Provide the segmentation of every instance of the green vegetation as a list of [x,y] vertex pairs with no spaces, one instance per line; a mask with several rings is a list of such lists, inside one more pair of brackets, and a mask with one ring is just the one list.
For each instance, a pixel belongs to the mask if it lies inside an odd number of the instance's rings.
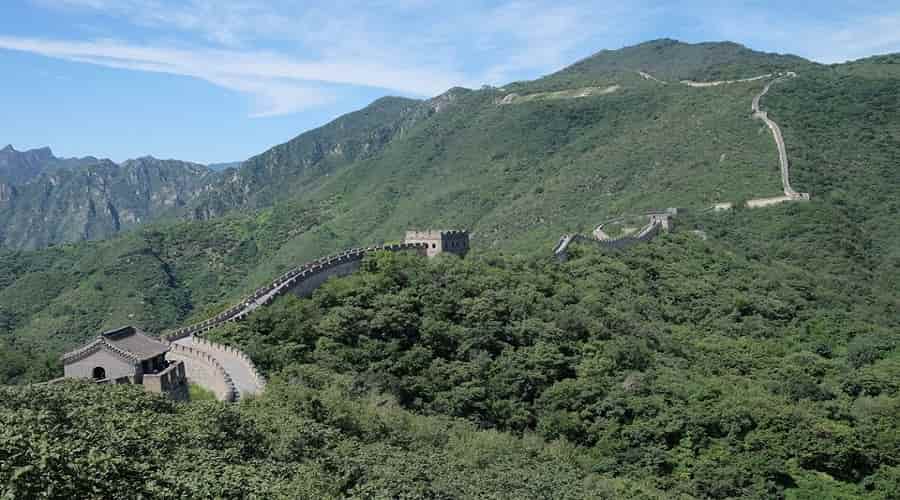
[[194,383],[190,383],[188,387],[189,391],[189,400],[193,402],[202,401],[215,401],[216,397],[214,393]]
[[[218,339],[237,343],[270,373],[307,366],[352,378],[361,390],[389,393],[405,408],[418,414],[460,417],[483,427],[515,433],[535,433],[550,443],[561,439],[575,446],[594,472],[629,478],[668,492],[700,498],[773,498],[793,489],[846,491],[888,498],[873,482],[896,476],[900,458],[900,391],[900,336],[893,297],[862,288],[846,296],[836,269],[820,268],[818,276],[784,262],[761,262],[736,255],[720,245],[681,234],[610,256],[581,248],[582,255],[561,266],[542,259],[496,258],[460,260],[449,258],[430,263],[410,256],[384,255],[368,262],[363,273],[327,284],[310,299],[286,298],[240,325],[218,332]],[[726,229],[713,225],[705,229],[714,234]]]
[[[714,238],[705,241],[685,231],[613,255],[578,246],[570,262],[498,255],[460,259],[449,256],[429,261],[411,255],[383,254],[367,260],[360,273],[327,283],[308,300],[287,296],[244,323],[217,332],[217,340],[242,346],[272,380],[264,396],[231,408],[212,403],[175,404],[141,393],[139,388],[72,385],[3,390],[0,399],[0,457],[0,477],[16,495],[29,496],[28,485],[54,485],[62,495],[84,496],[75,487],[111,497],[129,487],[153,497],[183,496],[338,497],[468,498],[483,494],[506,498],[888,498],[900,485],[900,421],[900,335],[892,297],[868,287],[845,293],[841,265],[821,267],[818,274],[768,256],[738,256],[723,241],[733,236],[727,220],[714,220],[703,229]],[[82,472],[103,465],[101,476]]]
[[79,383],[14,390],[0,388],[0,475],[3,498],[274,498],[299,499],[360,498],[470,498],[487,495],[496,498],[616,498],[654,492],[649,486],[593,474],[589,480],[582,477],[574,448],[563,442],[548,444],[536,438],[478,429],[473,425],[453,418],[416,416],[402,409],[386,395],[361,393],[349,377],[334,377],[320,370],[300,368],[285,374],[286,380],[273,381],[266,397],[233,407],[213,402],[178,404],[148,394],[133,386],[97,386]]
[[[272,381],[265,395],[232,408],[208,401],[183,406],[139,393],[135,388],[77,385],[1,389],[0,480],[14,496],[27,497],[52,486],[59,496],[117,497],[128,486],[151,497],[240,496],[256,492],[260,497],[607,498],[895,498],[900,488],[900,209],[900,62],[893,55],[827,67],[792,58],[755,53],[732,44],[691,46],[661,41],[596,56],[541,80],[473,91],[458,89],[426,102],[390,98],[245,162],[230,188],[217,186],[191,211],[200,221],[150,225],[105,241],[63,245],[34,252],[0,252],[0,383],[21,383],[57,377],[56,355],[104,329],[130,323],[154,333],[212,314],[289,267],[349,246],[397,239],[409,227],[464,227],[473,230],[473,251],[466,260],[383,255],[367,260],[361,273],[330,282],[309,299],[286,298],[213,336],[246,350]],[[800,76],[774,85],[762,105],[784,130],[795,189],[812,193],[812,202],[704,214],[710,203],[778,194],[780,187],[774,143],[764,125],[749,118],[750,100],[763,81],[697,89],[643,80],[638,68],[668,80],[748,77],[771,71],[795,70]],[[560,233],[589,230],[611,217],[670,206],[682,208],[675,233],[615,254],[577,246],[569,263],[555,263],[548,255]],[[566,95],[575,88],[622,86],[608,95],[497,105],[508,94]],[[638,225],[629,217],[613,231]]]

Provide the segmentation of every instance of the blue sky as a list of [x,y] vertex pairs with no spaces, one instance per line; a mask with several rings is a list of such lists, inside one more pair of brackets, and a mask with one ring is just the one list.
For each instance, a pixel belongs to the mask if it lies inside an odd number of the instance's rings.
[[537,77],[594,53],[665,36],[688,41],[732,40],[760,50],[794,53],[820,62],[836,62],[900,50],[900,0],[871,1],[825,0],[814,2],[768,1],[710,1],[502,0],[498,1],[356,0],[1,0],[0,11],[0,147],[9,142],[21,150],[49,144],[59,156],[97,155],[119,161],[148,154],[207,163],[244,159],[385,95],[431,97],[455,85],[475,87]]

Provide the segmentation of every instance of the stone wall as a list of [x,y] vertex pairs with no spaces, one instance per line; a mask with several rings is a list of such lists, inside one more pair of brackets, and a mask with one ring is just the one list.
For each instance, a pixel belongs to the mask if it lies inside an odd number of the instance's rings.
[[172,362],[165,370],[158,373],[152,374],[144,374],[142,384],[147,391],[166,395],[177,400],[188,400],[188,395],[185,363],[180,360]]
[[[310,280],[323,273],[328,277],[335,275],[338,271],[333,271],[334,268],[351,261],[357,262],[363,258],[365,254],[381,251],[407,251],[411,250],[424,251],[425,245],[421,243],[410,243],[375,246],[351,249],[332,256],[325,257],[304,264],[281,275],[267,286],[258,289],[235,305],[209,319],[179,329],[164,333],[161,337],[164,341],[172,342],[193,335],[200,335],[226,322],[242,319],[259,307],[269,304],[279,295],[300,286],[302,281]],[[308,290],[312,286],[306,286]],[[317,286],[322,284],[323,279]]]
[[[243,319],[257,309],[271,303],[279,294],[294,293],[302,297],[309,295],[331,277],[348,275],[358,269],[365,255],[379,251],[415,251],[426,253],[426,243],[415,241],[401,244],[385,245],[351,249],[332,256],[321,258],[288,271],[277,278],[267,286],[258,289],[235,305],[207,320],[163,334],[161,338],[172,346],[168,359],[185,361],[188,380],[213,391],[220,400],[235,401],[240,397],[235,381],[222,364],[236,362],[241,366],[234,367],[235,373],[244,377],[241,372],[249,373],[250,383],[264,390],[266,381],[248,355],[237,349],[211,342],[202,337],[205,333],[225,323]],[[443,231],[440,250],[464,253],[468,250],[468,233],[460,231]],[[197,348],[173,343],[187,337],[191,337]],[[241,388],[248,385],[246,380],[240,379]]]
[[85,355],[80,359],[65,364],[64,369],[64,373],[65,377],[76,378],[83,378],[88,379],[93,378],[93,371],[95,367],[100,367],[104,368],[105,378],[114,379],[125,376],[129,376],[140,375],[140,366],[128,361],[105,349],[101,348]]
[[174,362],[183,361],[187,380],[212,391],[220,401],[236,401],[237,393],[230,376],[216,359],[206,352],[177,344],[170,344],[171,349],[167,355],[167,359]]
[[467,231],[445,230],[413,230],[406,232],[405,239],[405,244],[424,245],[425,255],[432,257],[444,252],[452,253],[465,256],[469,249],[469,235]]
[[251,374],[257,386],[264,388],[267,382],[250,357],[240,350],[236,348],[212,342],[202,337],[195,337],[194,341],[197,345],[197,347],[213,355],[218,360],[220,356],[226,356],[237,361]]
[[565,261],[568,257],[567,248],[573,243],[588,243],[600,246],[603,248],[616,250],[626,248],[633,245],[651,240],[662,231],[667,231],[672,228],[671,213],[659,213],[649,214],[650,222],[645,226],[634,236],[629,235],[616,238],[611,238],[602,231],[602,225],[593,231],[597,238],[589,238],[579,234],[563,235],[554,250],[554,255],[560,260]]

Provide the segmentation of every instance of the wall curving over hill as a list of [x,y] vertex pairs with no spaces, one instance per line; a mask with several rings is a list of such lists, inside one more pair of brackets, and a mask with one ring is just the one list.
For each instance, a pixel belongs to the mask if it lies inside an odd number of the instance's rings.
[[[215,392],[223,400],[235,401],[248,396],[261,394],[265,390],[266,381],[249,356],[237,349],[212,342],[202,337],[205,333],[226,323],[242,320],[257,309],[271,303],[277,296],[287,293],[294,293],[300,296],[307,296],[329,279],[335,277],[345,276],[357,270],[365,256],[381,251],[399,252],[414,251],[426,255],[426,243],[404,243],[352,249],[302,265],[280,276],[267,286],[261,288],[232,307],[205,321],[163,334],[161,338],[174,347],[173,359],[185,360],[188,367],[188,379]],[[233,388],[233,395],[225,390],[225,386]],[[191,363],[197,363],[197,367],[191,367]]]

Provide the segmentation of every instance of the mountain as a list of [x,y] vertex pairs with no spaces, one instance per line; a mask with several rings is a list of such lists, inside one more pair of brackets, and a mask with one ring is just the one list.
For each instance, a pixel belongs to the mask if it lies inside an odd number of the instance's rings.
[[[152,190],[140,191],[151,215],[176,207],[200,220],[155,226],[101,243],[76,245],[65,252],[25,253],[10,258],[0,299],[19,338],[55,332],[65,347],[104,326],[114,326],[132,314],[153,332],[224,304],[293,265],[349,246],[397,239],[409,227],[470,228],[474,249],[543,253],[564,233],[589,230],[604,219],[669,206],[700,213],[714,203],[782,194],[776,147],[766,124],[750,117],[750,104],[768,80],[755,80],[702,88],[655,81],[637,73],[684,64],[690,71],[655,78],[690,77],[701,82],[723,75],[752,79],[760,71],[796,70],[798,76],[776,82],[762,100],[762,108],[781,125],[790,159],[792,183],[799,190],[812,193],[811,202],[751,211],[739,233],[730,236],[736,250],[756,257],[776,255],[815,270],[823,261],[844,263],[848,279],[891,289],[900,257],[900,229],[896,218],[900,181],[895,171],[900,155],[900,105],[894,97],[900,88],[896,56],[825,66],[787,56],[761,54],[730,44],[685,44],[663,40],[617,51],[606,51],[539,80],[477,90],[454,89],[429,101],[385,98],[250,159],[223,179],[195,170],[189,189],[168,188],[168,202],[153,204]],[[86,225],[80,215],[73,238],[83,239],[115,225],[102,196],[92,203],[70,204],[55,212],[36,202],[20,221],[63,212],[102,214],[104,224]],[[49,236],[32,237],[26,221],[12,241],[48,241]],[[21,188],[5,187],[0,198],[22,199]],[[60,286],[46,293],[34,287],[47,278]],[[102,186],[130,186],[125,174]],[[39,194],[58,189],[48,177]],[[18,307],[13,297],[40,297]],[[128,222],[153,218],[138,211]],[[65,268],[81,269],[78,274],[59,276]],[[142,301],[150,289],[159,296]],[[120,227],[124,218],[115,202]],[[747,73],[734,73],[746,63]]]
[[345,115],[322,127],[305,133],[288,142],[273,148],[242,163],[235,173],[224,177],[196,203],[193,216],[200,219],[218,216],[238,207],[255,208],[269,206],[276,201],[298,197],[309,188],[339,168],[377,155],[394,138],[404,130],[405,120],[412,117],[419,108],[419,101],[403,98],[387,97],[376,101],[362,110]]
[[[0,476],[17,497],[38,496],[47,482],[72,496],[222,496],[303,497],[804,498],[890,498],[900,487],[900,385],[900,175],[900,55],[890,55],[827,66],[784,55],[759,53],[732,43],[690,44],[661,40],[593,56],[538,80],[472,90],[455,89],[428,101],[386,98],[253,158],[178,195],[173,189],[163,205],[193,220],[160,219],[112,237],[31,251],[0,251],[0,382],[21,383],[59,376],[58,354],[109,328],[131,323],[152,333],[211,317],[289,268],[350,246],[395,241],[410,227],[470,228],[473,248],[465,259],[377,255],[353,276],[331,281],[307,299],[285,296],[242,321],[209,334],[248,353],[270,381],[266,394],[233,407],[173,404],[129,388],[81,384],[0,389],[0,453],[14,458]],[[563,264],[550,255],[561,233],[587,232],[609,218],[678,206],[674,232],[617,252],[576,245]],[[786,148],[792,185],[811,199],[750,209],[739,201],[784,194],[772,124],[776,122]],[[97,414],[123,421],[121,433],[85,432]],[[18,203],[31,184],[0,184],[0,203]],[[95,482],[96,458],[122,466]],[[46,192],[70,181],[59,180],[40,184]],[[85,467],[58,466],[62,455]],[[735,203],[732,210],[709,210],[723,201]],[[120,179],[108,186],[136,187]]]
[[206,165],[208,169],[219,172],[229,169],[234,169],[239,168],[242,162],[236,162],[214,163]]
[[[561,231],[579,229],[623,213],[668,206],[701,209],[716,203],[777,195],[782,191],[774,143],[763,122],[750,118],[750,104],[767,80],[754,80],[700,89],[677,83],[682,79],[710,80],[750,78],[783,71],[796,71],[799,77],[777,85],[762,103],[773,116],[795,112],[797,101],[769,107],[783,89],[837,78],[836,70],[795,57],[756,52],[732,43],[685,44],[666,39],[614,51],[604,51],[539,80],[477,90],[455,89],[427,102],[388,98],[256,156],[206,193],[193,210],[195,219],[216,217],[236,208],[261,208],[296,198],[334,213],[327,231],[366,240],[385,237],[409,226],[440,225],[473,228],[482,245],[503,247],[513,243],[555,238]],[[810,174],[803,164],[806,149],[794,149],[798,179]],[[317,237],[310,234],[309,247],[318,245]],[[784,124],[786,134],[795,133],[790,123]]]
[[[816,71],[817,66],[798,57],[759,53],[733,43],[686,44],[671,40],[658,40],[615,51],[604,51],[539,80],[474,91],[457,88],[427,101],[387,97],[243,162],[216,165],[214,170],[229,173],[208,178],[209,186],[192,196],[182,196],[168,214],[206,220],[239,209],[257,209],[300,198],[311,204],[335,204],[337,231],[359,226],[384,234],[412,225],[451,223],[489,233],[543,231],[543,237],[553,237],[548,228],[566,221],[580,225],[627,210],[672,205],[697,207],[721,201],[774,195],[779,192],[778,170],[770,166],[772,150],[770,138],[757,132],[761,123],[747,119],[746,111],[754,83],[698,92],[641,78],[641,72],[661,80],[742,78],[781,71]],[[93,231],[79,223],[56,228],[52,218],[37,231],[62,235],[33,238],[11,228],[4,244],[16,248],[35,248],[48,243],[100,238],[116,233],[112,214]],[[17,188],[17,198],[46,204],[45,191],[36,187],[27,193]],[[155,219],[155,211],[144,211],[128,223]],[[47,150],[41,150],[44,164],[57,164]],[[685,122],[686,114],[698,119]],[[582,91],[590,95],[574,99]]]
[[795,56],[758,52],[736,43],[726,42],[714,42],[689,44],[670,39],[660,39],[616,50],[603,50],[553,75],[549,79],[579,75],[591,75],[642,71],[662,80],[721,80],[742,78],[780,71],[799,71],[814,65],[803,58]]
[[94,157],[74,158],[56,158],[49,147],[40,148],[21,152],[14,149],[13,145],[8,145],[0,151],[0,182],[11,184],[21,184],[31,180],[43,173],[62,168],[75,168],[96,163],[98,159]]
[[7,171],[20,173],[6,176],[6,181],[0,181],[0,246],[21,249],[34,249],[58,243],[105,238],[136,225],[163,217],[176,217],[211,181],[213,173],[203,166],[174,160],[160,160],[150,157],[127,161],[119,165],[109,160],[85,159],[71,160],[54,158],[48,147],[24,153],[8,155]]

